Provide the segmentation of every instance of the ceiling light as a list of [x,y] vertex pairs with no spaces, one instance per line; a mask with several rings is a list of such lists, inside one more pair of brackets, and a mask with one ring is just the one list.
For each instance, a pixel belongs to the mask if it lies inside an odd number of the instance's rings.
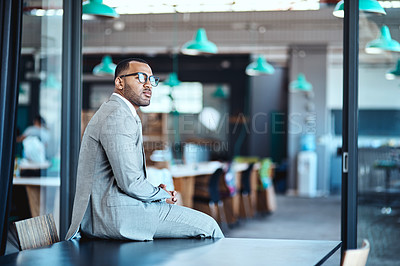
[[104,0],[103,2],[109,6],[114,7],[119,14],[150,14],[173,13],[177,12],[180,13],[216,12],[236,12],[272,11],[295,10],[320,10],[320,0],[283,0],[275,1],[245,0],[201,0],[193,1],[177,0],[173,1],[169,0],[148,0],[144,1],[140,0]]
[[211,107],[204,107],[202,111],[200,113],[198,118],[201,124],[209,130],[214,131],[218,128],[221,116],[220,112],[218,112],[215,108]]
[[47,77],[45,81],[41,84],[44,88],[51,89],[61,89],[62,86],[60,82],[53,73],[50,73]]
[[225,92],[223,87],[222,85],[218,85],[216,89],[213,93],[212,95],[214,98],[225,99],[228,97],[227,93]]
[[390,80],[394,80],[396,78],[400,78],[400,58],[397,63],[396,68],[393,70],[388,71],[385,75],[386,79]]
[[290,91],[292,92],[303,91],[308,92],[306,91],[311,91],[313,86],[312,85],[312,84],[307,81],[304,74],[303,73],[299,73],[297,76],[297,79],[291,82],[290,83]]
[[112,60],[111,56],[107,55],[103,57],[101,63],[97,65],[93,68],[93,74],[97,76],[101,76],[114,75],[116,67],[116,64],[113,63]]
[[261,56],[258,56],[256,60],[248,65],[246,68],[246,74],[250,76],[256,76],[266,74],[273,74],[275,71],[274,67],[266,61],[264,57],[260,55]]
[[179,86],[181,83],[181,81],[179,81],[178,76],[176,72],[171,72],[167,77],[167,79],[162,83],[165,85],[172,87]]
[[194,36],[193,40],[190,41],[184,44],[181,50],[184,54],[190,55],[209,54],[213,54],[217,53],[218,49],[216,45],[212,42],[208,40],[205,29],[203,28],[199,28]]
[[97,17],[104,18],[118,18],[119,14],[112,8],[107,5],[103,4],[103,0],[91,0],[84,2],[82,8],[83,18],[86,19],[92,19]]
[[[386,15],[385,11],[379,3],[378,1],[374,0],[359,0],[359,10],[364,12],[369,13],[380,15]],[[344,17],[344,0],[341,0],[335,7],[334,12],[333,10],[333,15],[337,17],[342,18]]]
[[400,1],[378,1],[383,8],[400,8]]
[[63,9],[57,8],[52,9],[36,8],[24,8],[23,10],[24,14],[34,16],[62,16],[63,14]]
[[381,31],[377,39],[374,40],[368,43],[367,44],[365,49],[366,53],[373,54],[377,54],[381,53],[385,51],[400,52],[400,45],[397,41],[392,39],[391,36],[389,29],[385,24],[383,27],[382,25]]

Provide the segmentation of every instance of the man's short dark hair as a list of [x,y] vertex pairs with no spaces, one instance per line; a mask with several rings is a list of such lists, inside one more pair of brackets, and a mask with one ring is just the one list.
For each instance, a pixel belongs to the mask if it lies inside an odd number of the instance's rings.
[[148,64],[145,60],[138,58],[127,58],[129,59],[125,59],[119,62],[117,65],[115,72],[114,80],[121,75],[121,73],[129,68],[129,63],[133,61],[143,63]]

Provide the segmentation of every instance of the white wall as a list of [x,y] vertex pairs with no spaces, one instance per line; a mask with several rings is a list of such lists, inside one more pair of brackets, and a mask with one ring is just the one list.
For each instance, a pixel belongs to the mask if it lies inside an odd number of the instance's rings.
[[[400,79],[392,80],[387,80],[385,77],[385,73],[390,69],[394,69],[394,63],[393,66],[388,65],[388,66],[379,65],[375,67],[372,65],[359,65],[359,109],[400,109]],[[328,109],[342,109],[343,93],[342,89],[343,87],[343,74],[342,65],[336,64],[334,65],[328,65],[327,82],[327,105]]]

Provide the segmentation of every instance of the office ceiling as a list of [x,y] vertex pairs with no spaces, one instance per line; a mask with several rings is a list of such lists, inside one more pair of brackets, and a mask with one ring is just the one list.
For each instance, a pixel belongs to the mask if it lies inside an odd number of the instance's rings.
[[[182,13],[160,14],[144,14],[122,15],[116,20],[95,20],[83,21],[83,50],[84,54],[97,53],[126,54],[130,53],[151,54],[178,52],[180,47],[192,38],[197,28],[202,27],[206,29],[208,38],[218,46],[220,53],[261,53],[267,55],[272,61],[285,62],[287,57],[288,48],[294,45],[326,44],[331,51],[341,57],[343,37],[343,20],[332,16],[333,5],[327,5],[319,10],[297,11],[223,12]],[[376,38],[382,24],[389,25],[393,39],[400,40],[399,21],[400,9],[386,9],[388,15],[381,17],[370,17],[360,16],[360,47],[362,47],[369,41]],[[31,51],[40,46],[43,37],[33,31],[26,31],[23,35],[23,46],[26,51]],[[23,21],[24,29],[35,27],[34,24],[41,24],[42,29],[46,23],[39,17],[23,15]],[[386,55],[379,57],[368,55],[368,60],[377,61],[392,61],[392,55]],[[361,52],[360,60],[364,57]]]
[[[137,0],[103,0],[104,4],[114,7],[119,14],[141,14],[168,13],[211,12],[219,12],[262,11],[291,10],[317,10],[320,8],[320,0],[279,0],[271,1],[249,0],[197,0],[193,1],[187,0],[149,0],[145,1]],[[334,0],[332,1],[321,1],[335,3],[339,1]]]
[[219,53],[263,53],[279,61],[285,61],[287,48],[294,44],[329,44],[335,46],[340,46],[342,42],[342,21],[332,16],[329,11],[276,12],[201,13],[181,14],[135,15],[122,15],[118,21],[106,21],[100,22],[84,21],[84,44],[83,49],[84,53],[98,53],[100,47],[107,46],[101,51],[112,53],[145,53],[149,54],[178,52],[180,47],[192,38],[197,28],[202,27],[206,29],[209,40],[213,41],[219,47]]

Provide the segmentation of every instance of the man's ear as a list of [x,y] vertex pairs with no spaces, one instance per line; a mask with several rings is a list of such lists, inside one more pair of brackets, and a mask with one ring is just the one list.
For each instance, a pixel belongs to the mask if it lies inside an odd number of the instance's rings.
[[124,85],[122,78],[118,77],[115,79],[115,88],[121,90],[123,89]]

